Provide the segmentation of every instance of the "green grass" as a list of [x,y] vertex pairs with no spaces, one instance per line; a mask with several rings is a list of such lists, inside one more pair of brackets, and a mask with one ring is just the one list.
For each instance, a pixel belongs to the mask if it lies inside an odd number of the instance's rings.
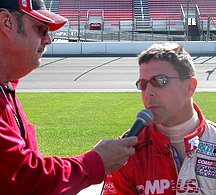
[[[47,156],[57,155],[61,157],[66,156],[75,156],[91,150],[94,145],[101,139],[106,139],[115,138],[131,127],[135,120],[137,112],[144,108],[141,97],[141,94],[136,92],[109,93],[86,93],[18,93],[18,96],[22,104],[24,110],[30,122],[36,126],[38,144],[40,151],[44,153]],[[200,107],[207,118],[212,121],[216,122],[216,93],[211,92],[200,92],[195,94],[194,100]]]

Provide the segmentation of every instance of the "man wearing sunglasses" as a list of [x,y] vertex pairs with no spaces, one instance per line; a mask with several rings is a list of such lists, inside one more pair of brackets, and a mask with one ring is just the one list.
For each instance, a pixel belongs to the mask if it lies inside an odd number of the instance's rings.
[[151,111],[153,115],[153,123],[143,129],[138,136],[139,143],[135,146],[136,152],[121,169],[107,176],[104,191],[104,195],[112,194],[137,195],[151,194],[170,195],[180,194],[201,195],[205,194],[214,195],[216,191],[216,124],[205,119],[200,109],[193,101],[193,97],[197,84],[197,80],[195,76],[195,67],[192,58],[184,49],[182,45],[166,43],[168,44],[156,44],[151,47],[139,55],[140,77],[136,84],[137,88],[141,90],[142,98],[145,108]]
[[67,22],[66,18],[47,11],[42,0],[0,0],[0,154],[1,158],[0,163],[0,194],[6,195],[27,194],[37,194],[46,195],[51,194],[55,195],[60,194],[76,194],[82,189],[92,184],[97,184],[102,182],[105,175],[117,170],[128,160],[129,156],[135,153],[135,149],[132,146],[137,143],[137,138],[133,137],[122,140],[104,140],[98,143],[91,151],[76,157],[67,157],[63,158],[55,157],[45,157],[39,152],[36,137],[34,125],[29,124],[19,101],[15,93],[19,78],[23,77],[40,65],[42,54],[44,53],[46,45],[52,44],[48,31],[54,31],[62,27]]

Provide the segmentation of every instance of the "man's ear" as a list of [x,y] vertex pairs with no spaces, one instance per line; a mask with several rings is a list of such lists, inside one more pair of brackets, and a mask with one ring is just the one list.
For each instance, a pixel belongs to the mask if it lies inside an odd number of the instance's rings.
[[9,17],[5,22],[5,27],[9,29],[10,31],[12,28],[12,24]]
[[197,79],[194,77],[192,77],[186,80],[189,80],[187,81],[188,83],[188,90],[187,88],[188,92],[187,95],[188,97],[192,97],[194,95],[197,85]]
[[12,22],[13,19],[11,14],[7,11],[1,11],[0,14],[0,28],[2,32],[6,35],[10,35],[7,33],[10,33],[13,27],[13,22],[12,24],[13,20]]

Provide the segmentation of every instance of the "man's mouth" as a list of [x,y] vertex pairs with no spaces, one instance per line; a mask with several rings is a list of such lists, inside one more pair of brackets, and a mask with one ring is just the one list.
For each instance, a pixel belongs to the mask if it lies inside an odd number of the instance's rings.
[[154,111],[160,108],[162,106],[156,105],[151,105],[147,106],[147,109],[151,111]]
[[46,47],[39,47],[38,52],[44,54],[46,51]]

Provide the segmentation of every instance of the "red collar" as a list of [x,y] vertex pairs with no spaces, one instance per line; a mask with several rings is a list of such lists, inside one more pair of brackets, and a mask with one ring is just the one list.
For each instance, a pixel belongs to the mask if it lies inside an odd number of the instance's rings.
[[[19,82],[19,80],[15,80],[17,81],[10,81],[10,84],[14,90],[16,90],[18,86]],[[3,84],[2,86],[4,90],[8,90]]]
[[196,149],[197,149],[199,142],[200,138],[204,132],[205,128],[206,120],[199,107],[194,103],[194,109],[197,111],[199,119],[200,119],[200,125],[196,128],[194,132],[184,137],[185,151],[187,153],[188,153]]

